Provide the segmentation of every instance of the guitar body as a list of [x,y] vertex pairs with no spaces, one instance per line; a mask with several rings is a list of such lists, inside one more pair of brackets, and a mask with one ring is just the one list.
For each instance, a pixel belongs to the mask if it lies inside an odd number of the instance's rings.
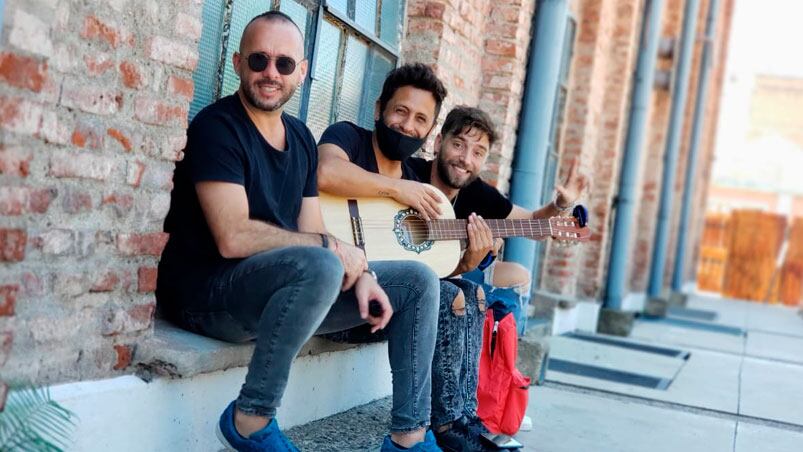
[[[425,263],[437,273],[440,278],[450,275],[456,268],[461,256],[460,240],[426,240],[426,223],[420,220],[415,211],[389,198],[350,198],[335,196],[321,192],[319,196],[324,223],[328,231],[342,241],[357,246],[362,242],[368,261],[393,260],[410,260]],[[440,219],[455,219],[454,211],[448,199],[440,191],[436,190],[442,199],[440,205],[442,213]]]

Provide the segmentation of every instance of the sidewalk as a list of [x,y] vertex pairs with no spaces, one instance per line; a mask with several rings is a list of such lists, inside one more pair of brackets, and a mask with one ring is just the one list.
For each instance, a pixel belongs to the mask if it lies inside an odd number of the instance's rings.
[[548,371],[546,386],[532,388],[529,414],[534,420],[534,431],[519,434],[520,440],[532,451],[681,451],[794,452],[803,450],[803,320],[794,309],[694,295],[687,308],[673,310],[665,320],[638,320],[628,343],[653,345],[682,352],[674,357],[625,348],[602,345],[560,337],[553,337],[553,359],[577,360],[587,364],[668,381],[665,389],[623,382],[626,378],[603,379],[563,372]]
[[[690,298],[688,308],[672,310],[665,320],[638,320],[631,336],[625,339],[593,335],[568,335],[552,337],[550,368],[545,385],[531,388],[528,414],[533,420],[534,430],[517,435],[527,451],[552,452],[572,451],[793,452],[803,451],[803,320],[794,309],[697,295]],[[289,433],[303,450],[365,450],[378,448],[388,420],[389,401],[385,399],[314,423],[292,429]]]

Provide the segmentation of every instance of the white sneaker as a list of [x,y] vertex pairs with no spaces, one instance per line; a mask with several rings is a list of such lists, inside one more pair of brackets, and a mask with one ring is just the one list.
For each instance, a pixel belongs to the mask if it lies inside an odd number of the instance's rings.
[[532,420],[529,416],[524,416],[519,431],[527,432],[532,430],[533,427]]

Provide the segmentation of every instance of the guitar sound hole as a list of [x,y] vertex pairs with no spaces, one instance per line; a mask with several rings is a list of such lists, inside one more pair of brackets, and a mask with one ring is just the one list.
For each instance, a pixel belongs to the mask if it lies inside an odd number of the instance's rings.
[[427,241],[428,235],[428,226],[426,222],[417,216],[411,215],[403,219],[401,223],[405,241],[412,245],[420,245]]

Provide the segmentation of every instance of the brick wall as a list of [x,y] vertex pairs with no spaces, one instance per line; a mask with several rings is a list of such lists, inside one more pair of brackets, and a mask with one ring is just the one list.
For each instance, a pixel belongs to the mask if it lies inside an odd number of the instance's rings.
[[192,93],[191,73],[197,62],[196,44],[200,34],[200,0],[87,1],[6,0],[0,48],[0,292],[0,363],[4,380],[50,382],[110,375],[126,367],[136,352],[136,343],[151,332],[157,258],[167,238],[160,231],[169,203],[173,167],[184,146],[187,110]]
[[[413,0],[408,2],[406,35],[402,43],[402,56],[405,61],[417,61],[432,65],[445,84],[449,92],[441,113],[441,120],[452,107],[461,104],[480,107],[490,114],[500,134],[500,139],[493,147],[483,176],[505,193],[508,189],[525,73],[535,0],[501,0],[439,1]],[[427,149],[431,149],[431,139]]]

